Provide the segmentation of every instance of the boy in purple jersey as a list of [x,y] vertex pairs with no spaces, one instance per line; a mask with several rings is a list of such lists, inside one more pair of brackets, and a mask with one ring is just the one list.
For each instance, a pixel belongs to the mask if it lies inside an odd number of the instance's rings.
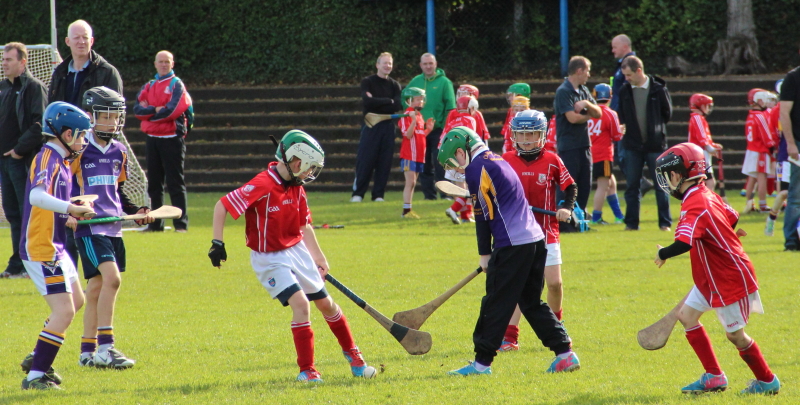
[[[75,234],[83,269],[84,276],[88,281],[86,288],[86,307],[84,311],[84,327],[79,365],[102,368],[123,369],[133,367],[135,362],[113,347],[115,340],[112,326],[116,299],[121,283],[121,274],[126,268],[125,247],[122,238],[122,222],[83,225],[79,221]],[[94,209],[100,217],[118,216],[149,212],[149,207],[137,207],[123,191],[123,186],[127,173],[127,148],[115,139],[124,127],[125,109],[125,100],[117,91],[101,86],[88,89],[82,97],[82,107],[89,115],[92,121],[92,130],[87,133],[88,144],[83,152],[71,165],[77,191],[79,195],[95,194],[99,197],[94,203]],[[136,223],[142,224],[152,223],[154,218],[148,217]]]
[[91,207],[69,203],[69,193],[71,189],[71,173],[68,162],[79,155],[83,147],[84,132],[91,127],[88,115],[71,105],[63,102],[56,102],[49,105],[43,115],[43,135],[47,136],[47,141],[32,163],[27,181],[23,213],[22,236],[20,243],[20,256],[31,279],[51,310],[50,316],[38,338],[34,352],[22,364],[22,369],[29,374],[22,382],[22,389],[57,390],[62,380],[53,370],[52,365],[65,337],[65,333],[75,314],[83,306],[84,298],[74,265],[64,250],[66,238],[66,226],[74,226],[75,218],[94,213]]
[[438,159],[445,169],[464,173],[473,200],[480,265],[486,274],[486,294],[482,300],[479,318],[473,334],[476,356],[474,362],[448,373],[452,375],[492,374],[490,367],[517,304],[543,345],[551,349],[557,355],[546,372],[550,373],[572,371],[580,368],[578,357],[571,349],[571,339],[548,305],[540,299],[543,286],[544,269],[547,255],[543,233],[529,208],[520,180],[509,164],[488,149],[473,130],[465,127],[456,127],[445,135],[440,147]]

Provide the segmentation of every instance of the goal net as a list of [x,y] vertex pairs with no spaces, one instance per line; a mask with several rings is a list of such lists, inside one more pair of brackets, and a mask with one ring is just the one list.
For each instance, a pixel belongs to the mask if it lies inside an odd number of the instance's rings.
[[[27,45],[28,55],[27,70],[35,77],[43,82],[47,88],[49,87],[53,71],[62,60],[57,51],[50,45]],[[135,204],[142,206],[149,206],[149,199],[147,195],[147,186],[146,177],[132,149],[124,135],[120,135],[117,140],[124,144],[128,151],[128,174],[123,189]],[[7,222],[1,204],[0,206],[0,222],[7,226]],[[0,81],[5,80],[5,76],[0,68]],[[3,54],[3,50],[0,46],[0,59]]]

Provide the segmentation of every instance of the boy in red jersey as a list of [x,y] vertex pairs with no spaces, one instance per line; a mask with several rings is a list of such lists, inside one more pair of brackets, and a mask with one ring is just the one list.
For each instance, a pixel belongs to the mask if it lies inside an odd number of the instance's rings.
[[[594,224],[608,224],[602,218],[603,201],[607,200],[615,217],[615,223],[624,223],[624,216],[621,210],[617,194],[616,179],[612,171],[614,158],[614,148],[612,142],[617,142],[621,140],[623,135],[616,112],[608,107],[612,96],[611,86],[602,83],[595,86],[593,96],[598,101],[602,114],[600,118],[590,118],[587,124],[591,142],[591,150],[593,162],[593,176],[597,184],[593,202],[593,209],[591,221]],[[603,100],[606,104],[600,104]]]
[[556,120],[556,116],[555,114],[551,116],[548,125],[545,147],[544,148],[545,150],[550,152],[557,153],[557,141]]
[[310,309],[309,301],[313,301],[324,317],[339,343],[354,376],[368,378],[375,375],[374,369],[366,364],[354,340],[347,320],[339,307],[328,294],[324,287],[324,276],[329,272],[329,265],[315,237],[305,191],[302,185],[315,179],[324,164],[324,152],[316,140],[301,130],[291,130],[281,139],[275,156],[277,161],[269,164],[267,169],[241,187],[222,197],[215,206],[213,221],[213,240],[208,255],[213,266],[220,267],[227,258],[223,236],[225,220],[229,212],[235,220],[245,213],[246,225],[246,244],[251,250],[250,261],[259,280],[273,298],[292,309],[291,327],[300,371],[297,381],[323,382],[314,364],[314,335],[309,317]]
[[412,211],[412,202],[415,185],[419,174],[423,171],[426,145],[426,136],[433,130],[434,122],[432,117],[425,122],[420,112],[425,105],[426,97],[425,90],[415,87],[406,87],[402,92],[402,97],[408,107],[405,113],[409,116],[401,118],[398,123],[402,136],[400,155],[401,169],[404,173],[405,183],[403,194],[404,203],[401,218],[420,219],[419,215]]
[[[561,253],[559,239],[559,228],[557,221],[569,221],[577,192],[577,187],[561,160],[556,154],[543,150],[547,120],[542,112],[534,110],[527,110],[517,114],[511,121],[512,133],[515,150],[504,154],[503,159],[508,162],[520,179],[529,206],[557,212],[555,217],[534,212],[535,219],[540,225],[546,236],[547,255],[544,272],[544,276],[547,287],[547,303],[560,322],[562,318],[562,308],[563,292],[561,276]],[[518,350],[519,321],[521,314],[518,306],[507,328],[500,351]],[[555,203],[556,187],[564,191],[565,201],[562,206],[557,208]]]
[[704,94],[696,93],[691,96],[689,100],[691,114],[690,112],[688,142],[699,146],[703,151],[706,160],[707,177],[705,182],[707,187],[711,190],[715,189],[716,183],[713,174],[713,167],[711,163],[711,155],[719,156],[719,152],[723,149],[722,145],[713,142],[706,117],[711,114],[714,105],[713,98]]
[[[450,112],[442,134],[442,139],[452,129],[459,126],[463,126],[472,129],[481,137],[484,132],[488,135],[488,131],[484,128],[478,129],[478,122],[473,112],[477,112],[478,104],[477,100],[470,96],[459,96],[456,102],[456,109]],[[466,222],[475,222],[472,213],[472,200],[467,198],[455,197],[453,203],[445,212],[446,216],[456,225]],[[446,179],[452,181],[460,187],[466,188],[466,184],[463,177],[452,171],[446,171],[445,176]],[[486,142],[482,137],[481,141]]]
[[[462,84],[457,90],[456,95],[457,99],[466,96],[470,96],[475,99],[476,103],[475,104],[474,110],[471,110],[471,116],[476,120],[476,131],[483,141],[487,142],[490,137],[490,134],[486,125],[483,115],[478,109],[477,101],[479,96],[479,91],[477,87],[467,84]],[[451,110],[450,115],[453,115],[456,111]],[[447,132],[444,130],[443,134]],[[448,120],[449,122],[449,115]]]
[[519,95],[509,99],[510,108],[508,112],[506,120],[501,130],[501,135],[503,136],[504,140],[502,151],[503,153],[515,150],[514,149],[510,125],[511,121],[517,113],[526,110],[530,108],[530,99],[526,96]]
[[774,173],[774,166],[772,162],[772,149],[777,145],[771,133],[769,122],[769,116],[766,110],[769,96],[766,90],[755,88],[748,93],[748,102],[751,107],[746,122],[745,132],[747,140],[747,148],[743,165],[742,173],[750,177],[755,178],[755,182],[748,180],[746,187],[746,205],[744,213],[748,213],[756,209],[753,200],[753,187],[757,184],[759,203],[757,210],[766,213],[769,209],[766,201],[767,187],[767,176]]
[[685,329],[687,339],[706,371],[699,380],[682,388],[682,392],[695,394],[727,390],[727,378],[720,368],[709,337],[699,320],[703,313],[714,310],[725,330],[727,337],[756,376],[741,393],[778,394],[781,384],[767,364],[756,342],[743,331],[751,312],[763,313],[754,267],[743,249],[739,237],[747,235],[743,230],[734,231],[740,216],[716,194],[705,186],[705,158],[699,146],[684,142],[668,149],[656,161],[657,184],[665,191],[681,201],[681,217],[675,233],[675,242],[667,247],[658,246],[655,262],[659,268],[671,257],[690,252],[692,274],[694,285],[677,316]]

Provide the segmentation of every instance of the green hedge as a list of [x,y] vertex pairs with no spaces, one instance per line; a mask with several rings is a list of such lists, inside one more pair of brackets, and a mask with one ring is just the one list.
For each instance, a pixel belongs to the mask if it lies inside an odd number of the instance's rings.
[[[154,74],[153,59],[156,52],[165,48],[176,54],[176,72],[190,84],[356,83],[362,77],[374,72],[374,60],[382,50],[395,54],[395,76],[405,80],[419,73],[418,56],[426,50],[425,1],[419,0],[256,1],[252,0],[157,2],[149,0],[107,1],[58,0],[57,5],[59,49],[63,56],[69,53],[63,42],[69,22],[83,17],[95,28],[95,49],[120,69],[127,86],[138,86]],[[439,0],[436,4],[439,64],[454,80],[522,77],[557,77],[559,73],[559,0],[525,1],[524,35],[518,39],[513,33],[513,1]],[[715,50],[716,41],[725,37],[726,2],[717,0],[570,0],[570,53],[590,57],[595,74],[607,75],[614,65],[609,42],[613,36],[623,31],[634,39],[634,49],[645,60],[649,71],[664,74],[664,57],[677,54],[695,62],[707,62]],[[770,72],[783,72],[800,63],[797,48],[800,2],[793,0],[769,0],[754,3],[761,55]],[[49,0],[0,0],[0,15],[5,23],[0,27],[0,41],[18,40],[29,44],[49,42]]]

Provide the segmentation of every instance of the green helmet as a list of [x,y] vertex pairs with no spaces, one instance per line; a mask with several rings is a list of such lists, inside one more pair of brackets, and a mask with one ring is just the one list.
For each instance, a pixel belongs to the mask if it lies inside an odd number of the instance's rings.
[[476,132],[468,127],[462,126],[458,126],[449,131],[443,138],[439,149],[438,158],[439,163],[447,170],[455,168],[465,168],[458,164],[455,157],[457,149],[462,149],[469,155],[472,150],[477,146],[485,146]]
[[[426,97],[426,90],[416,87],[407,87],[402,90],[401,96],[403,100],[407,100],[411,98],[419,96]],[[410,102],[406,103],[410,105]]]
[[508,87],[507,93],[511,93],[529,98],[531,92],[529,84],[525,83],[515,83]]
[[[300,130],[295,129],[286,133],[279,143],[276,153],[276,158],[284,163],[288,166],[292,159],[296,157],[302,160],[298,173],[291,172],[292,178],[296,184],[301,185],[313,181],[318,175],[324,165],[324,151],[316,140],[306,133]],[[310,169],[313,169],[306,178],[301,180],[299,176]]]

